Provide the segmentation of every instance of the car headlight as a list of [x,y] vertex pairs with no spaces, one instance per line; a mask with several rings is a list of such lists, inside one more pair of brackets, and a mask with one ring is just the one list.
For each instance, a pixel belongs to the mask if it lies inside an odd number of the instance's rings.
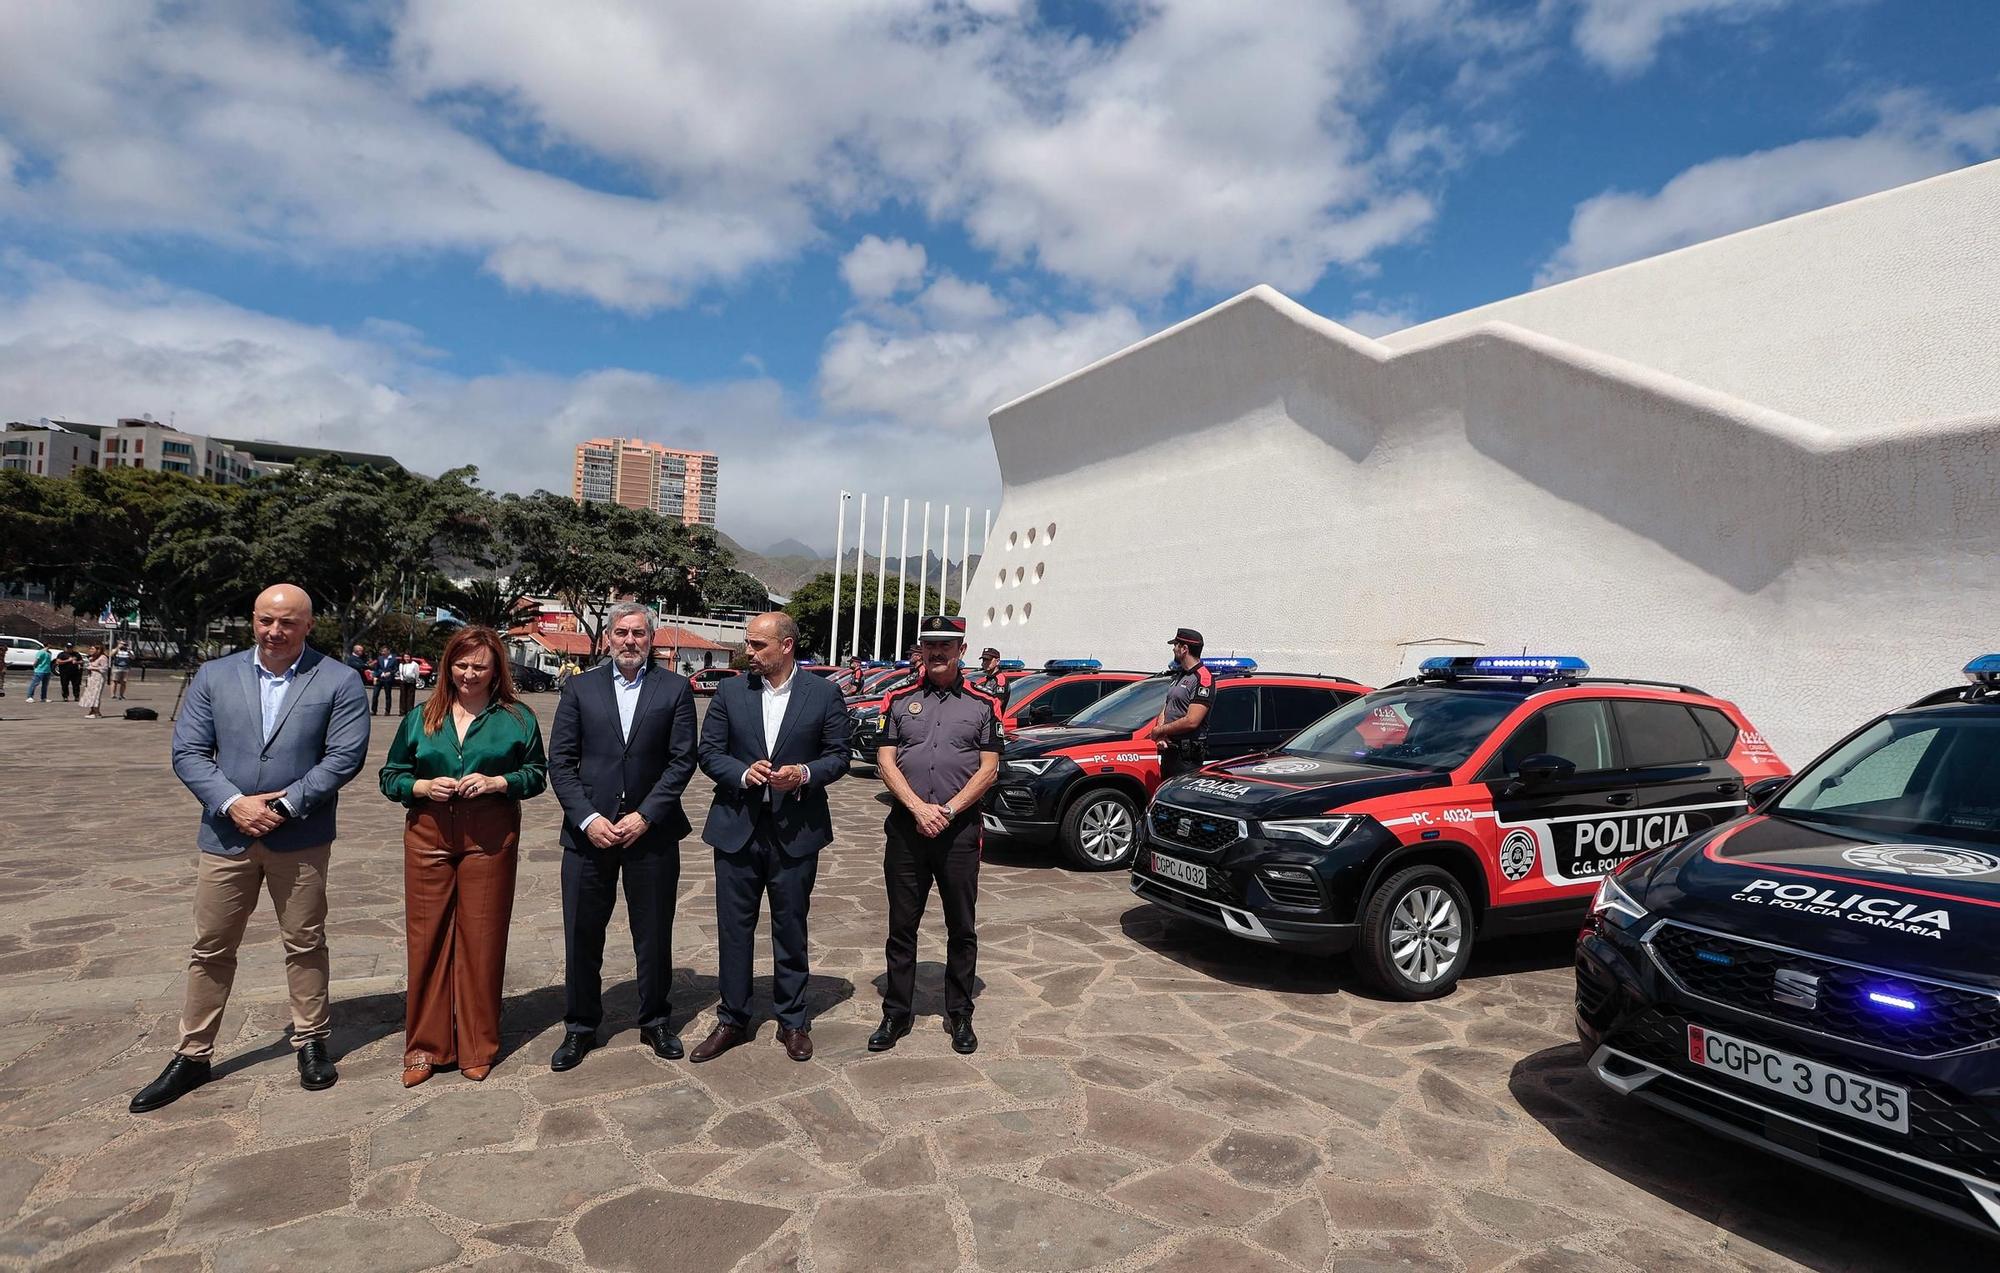
[[1648,917],[1645,910],[1617,880],[1614,875],[1606,875],[1601,881],[1590,905],[1590,915],[1595,918],[1601,918],[1622,929],[1629,928]]
[[1010,774],[1037,776],[1043,774],[1063,757],[1045,757],[1033,759],[1006,761],[1003,767]]
[[1362,820],[1358,815],[1323,818],[1289,819],[1263,822],[1259,824],[1264,834],[1270,838],[1303,840],[1330,847]]

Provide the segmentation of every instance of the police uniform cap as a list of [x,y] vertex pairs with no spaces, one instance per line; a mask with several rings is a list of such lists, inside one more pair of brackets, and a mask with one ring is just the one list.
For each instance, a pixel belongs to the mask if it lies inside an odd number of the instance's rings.
[[996,648],[988,646],[981,650],[980,659],[991,658],[1001,658],[1000,651]]
[[966,620],[962,617],[938,615],[926,617],[922,620],[918,640],[963,640],[966,632]]
[[1204,643],[1202,633],[1192,628],[1182,627],[1177,630],[1174,636],[1170,639],[1170,643],[1185,643],[1201,647]]

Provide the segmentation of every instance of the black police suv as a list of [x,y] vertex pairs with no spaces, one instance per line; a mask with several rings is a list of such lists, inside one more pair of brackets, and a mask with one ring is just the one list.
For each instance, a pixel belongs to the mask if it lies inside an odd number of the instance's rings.
[[1577,949],[1577,1027],[1593,1073],[1616,1091],[1881,1196],[1991,1234],[2000,1231],[2000,654],[1969,664],[1970,687],[1944,690],[1868,723],[1774,791],[1760,792],[1755,810],[1677,846],[1636,859],[1602,882]]

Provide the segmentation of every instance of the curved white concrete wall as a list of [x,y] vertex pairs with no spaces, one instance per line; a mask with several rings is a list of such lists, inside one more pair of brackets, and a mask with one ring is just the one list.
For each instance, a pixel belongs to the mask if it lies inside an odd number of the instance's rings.
[[1836,429],[1865,428],[1882,422],[1957,416],[1995,409],[2000,370],[2000,259],[1993,228],[2000,223],[2000,161],[1994,161],[1564,283],[1399,331],[1382,340],[1400,352],[1502,321],[1633,362]]
[[[1166,637],[1182,623],[1204,629],[1212,653],[1247,652],[1269,667],[1336,672],[1379,684],[1439,647],[1577,652],[1604,673],[1687,680],[1738,702],[1795,764],[1867,715],[1954,680],[1967,657],[2000,647],[2000,371],[1955,392],[1987,414],[1903,424],[1808,421],[1505,322],[1390,351],[1261,287],[993,413],[991,424],[1006,486],[996,529],[966,602],[974,640],[1027,659],[1089,654],[1139,668],[1164,663]],[[1989,224],[1975,230],[1989,256],[2000,255],[2000,234]]]

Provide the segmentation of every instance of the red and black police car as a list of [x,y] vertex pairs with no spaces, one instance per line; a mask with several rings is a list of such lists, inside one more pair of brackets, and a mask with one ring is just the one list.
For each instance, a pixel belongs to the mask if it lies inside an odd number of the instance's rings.
[[1010,734],[1024,727],[1063,724],[1110,693],[1152,674],[1141,672],[1104,669],[1098,659],[1057,659],[1046,662],[1040,671],[1026,673],[1006,683],[1001,718],[1002,729]]
[[1577,1027],[1593,1073],[1613,1090],[1873,1193],[1993,1235],[2000,1231],[2000,654],[1967,665],[1971,686],[1944,690],[1869,722],[1774,790],[1760,793],[1756,809],[1673,848],[1638,858],[1602,881],[1577,949]]
[[[1141,840],[1140,812],[1161,780],[1160,753],[1145,733],[1159,715],[1174,680],[1171,676],[1152,675],[1113,691],[1060,726],[1027,727],[1010,736],[1003,752],[999,778],[982,806],[984,830],[1033,843],[1056,843],[1070,864],[1086,870],[1113,870],[1130,865]],[[1202,733],[1207,756],[1228,757],[1265,751],[1346,701],[1366,692],[1366,688],[1343,678],[1304,674],[1261,672],[1249,658],[1203,659],[1217,677],[1216,695]]]
[[1467,967],[1476,936],[1570,927],[1581,920],[1601,876],[1629,858],[1700,832],[1745,810],[1747,786],[1787,770],[1733,704],[1680,684],[1588,678],[1588,665],[1573,656],[1525,656],[1427,659],[1418,676],[1351,701],[1266,754],[1216,764],[1161,786],[1147,812],[1147,849],[1134,864],[1131,886],[1136,895],[1190,919],[1262,943],[1326,952],[1351,951],[1358,972],[1389,996],[1414,1000],[1444,995]]

